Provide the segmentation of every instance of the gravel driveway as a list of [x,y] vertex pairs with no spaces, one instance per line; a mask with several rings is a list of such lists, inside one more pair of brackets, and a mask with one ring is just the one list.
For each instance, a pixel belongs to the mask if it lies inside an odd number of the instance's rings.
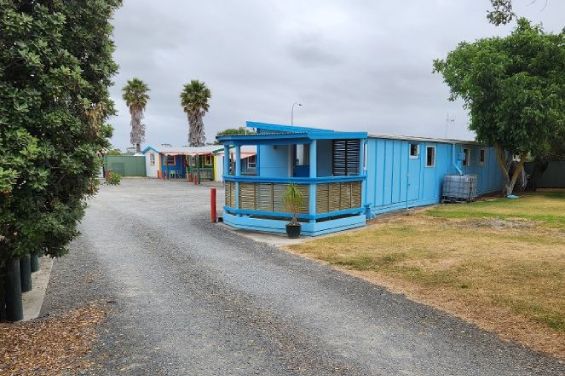
[[125,178],[118,187],[105,186],[91,202],[81,226],[82,235],[72,244],[70,255],[56,261],[42,312],[46,314],[69,308],[94,299],[103,299],[111,305],[109,318],[100,328],[92,359],[97,365],[90,374],[158,375],[512,375],[565,375],[565,364],[504,341],[458,319],[327,267],[236,235],[220,225],[209,224],[208,189],[184,183]]

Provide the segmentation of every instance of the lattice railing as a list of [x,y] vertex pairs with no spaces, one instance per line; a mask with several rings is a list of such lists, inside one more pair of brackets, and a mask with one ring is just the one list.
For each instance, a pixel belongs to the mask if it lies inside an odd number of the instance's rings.
[[324,213],[361,207],[361,182],[341,182],[337,183],[317,184],[316,201],[316,213],[320,214]]
[[[283,197],[288,187],[288,184],[268,183],[240,183],[239,190],[239,208],[241,209],[277,212],[286,212],[283,203]],[[301,208],[300,213],[308,213],[309,191],[307,185],[297,185],[297,187],[301,192],[304,198],[304,204]]]
[[[240,209],[282,213],[286,212],[283,203],[283,197],[289,184],[275,183],[261,183],[239,182],[239,192],[236,192],[236,183],[227,181],[225,188],[225,200],[226,206],[234,208],[236,204],[235,199],[237,193],[238,195]],[[361,191],[362,184],[359,180],[352,182],[319,183],[316,187],[316,214],[320,214],[340,211],[350,209],[360,208],[362,204]],[[304,204],[300,211],[303,214],[308,214],[309,198],[309,184],[298,184],[297,186],[303,194],[304,200]]]

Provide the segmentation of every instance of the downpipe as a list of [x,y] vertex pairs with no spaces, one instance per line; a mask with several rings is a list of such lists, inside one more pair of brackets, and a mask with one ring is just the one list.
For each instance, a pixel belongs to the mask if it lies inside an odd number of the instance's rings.
[[457,171],[460,176],[464,175],[463,174],[463,172],[456,161],[455,155],[455,146],[456,146],[453,142],[452,147],[452,164]]

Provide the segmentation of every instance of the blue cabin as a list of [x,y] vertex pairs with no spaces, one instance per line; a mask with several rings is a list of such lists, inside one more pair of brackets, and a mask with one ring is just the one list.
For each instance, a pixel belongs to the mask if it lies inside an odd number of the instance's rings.
[[[284,125],[248,122],[246,126],[257,130],[255,135],[230,135],[218,137],[218,141],[224,145],[224,155],[230,155],[230,149],[234,148],[233,158],[224,158],[224,173],[225,191],[224,222],[232,227],[260,231],[283,233],[291,214],[285,211],[282,198],[288,185],[292,183],[297,185],[305,199],[299,214],[303,234],[313,236],[363,226],[367,220],[385,212],[440,203],[442,184],[444,175],[476,175],[478,180],[477,192],[482,195],[499,190],[502,185],[502,175],[497,165],[494,149],[471,141],[377,135],[370,135],[366,132],[348,132]],[[252,176],[242,174],[241,151],[243,145],[256,145],[256,173]]]
[[146,160],[146,173],[148,177],[170,179],[184,179],[192,175],[198,174],[200,179],[213,180],[215,164],[214,161],[214,152],[221,150],[222,146],[212,145],[197,147],[174,147],[170,145],[161,145],[160,147],[148,146],[142,151]]

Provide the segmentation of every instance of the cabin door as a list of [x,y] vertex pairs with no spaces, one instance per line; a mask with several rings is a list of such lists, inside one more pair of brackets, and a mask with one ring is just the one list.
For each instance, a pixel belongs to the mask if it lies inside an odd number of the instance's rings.
[[423,150],[423,145],[417,144],[409,144],[409,155],[407,173],[407,201],[413,201],[418,200],[419,196],[420,184],[422,154]]

